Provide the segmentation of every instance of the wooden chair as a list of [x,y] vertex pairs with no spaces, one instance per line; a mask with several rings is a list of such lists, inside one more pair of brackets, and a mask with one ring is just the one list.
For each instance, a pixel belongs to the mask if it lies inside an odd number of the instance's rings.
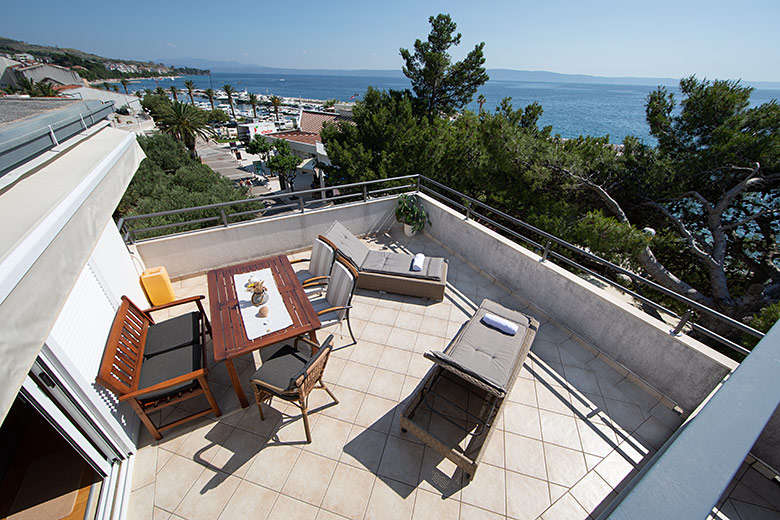
[[[218,417],[222,414],[207,383],[206,344],[206,333],[211,334],[211,326],[200,302],[205,297],[201,295],[178,300],[142,311],[124,295],[114,320],[96,381],[116,395],[120,402],[128,401],[143,423],[156,440],[163,438],[160,432],[212,412]],[[156,427],[148,415],[153,412],[200,395],[205,395],[210,407],[181,419]],[[199,310],[158,323],[153,320],[151,312],[194,302]]]
[[[264,362],[251,378],[252,385],[261,420],[265,420],[261,404],[268,400],[269,406],[273,397],[278,397],[294,404],[301,409],[304,425],[307,443],[311,443],[311,435],[308,417],[308,397],[311,391],[316,388],[324,389],[337,405],[339,401],[324,384],[322,378],[332,347],[332,334],[320,345],[303,336],[296,338],[293,346],[285,345]],[[300,349],[301,342],[308,345],[310,353]]]

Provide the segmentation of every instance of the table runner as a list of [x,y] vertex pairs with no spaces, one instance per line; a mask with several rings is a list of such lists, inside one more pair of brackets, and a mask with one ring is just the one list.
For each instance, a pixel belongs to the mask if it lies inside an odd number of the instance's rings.
[[[293,325],[293,321],[290,316],[279,292],[270,267],[261,270],[233,275],[240,311],[248,339],[253,340],[264,335],[281,330]],[[254,307],[251,302],[252,293],[246,290],[246,286],[251,275],[263,281],[269,296],[268,301],[264,304],[269,310],[268,316],[263,318],[256,316],[262,306]]]

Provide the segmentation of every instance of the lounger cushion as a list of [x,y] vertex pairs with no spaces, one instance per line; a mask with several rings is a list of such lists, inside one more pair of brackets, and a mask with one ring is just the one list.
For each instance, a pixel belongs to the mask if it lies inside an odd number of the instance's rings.
[[144,360],[166,352],[183,347],[192,345],[200,342],[200,320],[198,312],[193,312],[167,320],[162,322],[150,325],[147,335],[144,351]]
[[[180,348],[158,354],[144,361],[141,367],[139,383],[139,390],[150,387],[155,385],[198,370],[202,369],[202,348],[200,343]],[[139,398],[143,402],[161,398],[188,389],[197,385],[197,381],[187,381],[175,386],[145,394]]]
[[355,267],[360,268],[368,255],[369,251],[368,247],[358,239],[345,227],[339,221],[334,221],[330,228],[322,235],[332,242],[338,249],[340,254],[353,264]]
[[362,266],[360,266],[361,271],[373,272],[378,273],[433,280],[441,280],[444,259],[439,257],[425,257],[421,271],[412,271],[411,267],[414,256],[405,254],[388,251],[369,251],[369,252]]
[[[431,353],[435,358],[445,364],[449,364],[503,393],[507,392],[514,368],[522,347],[526,329],[529,325],[528,317],[519,312],[508,309],[493,301],[485,299],[480,307],[467,324],[458,338],[445,349],[444,353],[438,352]],[[486,312],[503,317],[519,325],[518,333],[512,336],[486,325],[481,321]]]

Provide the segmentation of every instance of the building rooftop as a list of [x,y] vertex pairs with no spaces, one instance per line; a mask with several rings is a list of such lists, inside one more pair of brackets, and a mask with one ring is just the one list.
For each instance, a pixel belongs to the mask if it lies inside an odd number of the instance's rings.
[[0,97],[0,129],[4,125],[18,122],[26,118],[57,110],[69,105],[76,103],[78,101],[71,99],[47,98],[16,98]]
[[311,145],[314,145],[322,140],[319,133],[313,133],[297,130],[293,130],[291,131],[286,131],[266,134],[267,137],[270,137],[283,139]]
[[[307,445],[297,408],[276,400],[264,410],[266,421],[261,421],[255,404],[241,410],[223,364],[213,366],[208,378],[224,415],[219,418],[207,417],[170,431],[157,443],[143,430],[130,503],[130,519],[172,514],[183,519],[244,517],[249,510],[256,518],[539,518],[588,518],[597,516],[683,422],[668,401],[524,301],[424,235],[408,239],[401,233],[383,234],[366,240],[370,247],[418,252],[449,257],[449,272],[445,301],[439,302],[359,290],[353,301],[352,324],[359,343],[333,352],[323,378],[341,402],[331,406],[325,392],[313,392],[310,402],[313,444]],[[401,433],[398,424],[401,406],[432,365],[422,354],[428,350],[441,350],[485,297],[533,315],[542,323],[529,355],[504,408],[482,463],[470,483],[451,463],[410,435]],[[175,281],[177,297],[208,293],[205,274]],[[270,349],[237,360],[237,370],[250,397],[249,378]],[[336,334],[336,347],[350,343],[347,329],[318,330],[321,341],[329,333]],[[181,406],[199,407],[197,402]]]

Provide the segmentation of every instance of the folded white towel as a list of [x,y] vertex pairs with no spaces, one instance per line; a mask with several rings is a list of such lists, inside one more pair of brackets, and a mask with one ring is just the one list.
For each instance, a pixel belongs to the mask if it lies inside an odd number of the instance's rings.
[[518,324],[496,315],[490,313],[486,313],[481,320],[484,324],[495,328],[510,335],[515,335],[519,328]]
[[414,257],[411,268],[412,271],[421,271],[423,266],[423,263],[425,258],[424,254],[420,253],[419,253],[414,256]]

